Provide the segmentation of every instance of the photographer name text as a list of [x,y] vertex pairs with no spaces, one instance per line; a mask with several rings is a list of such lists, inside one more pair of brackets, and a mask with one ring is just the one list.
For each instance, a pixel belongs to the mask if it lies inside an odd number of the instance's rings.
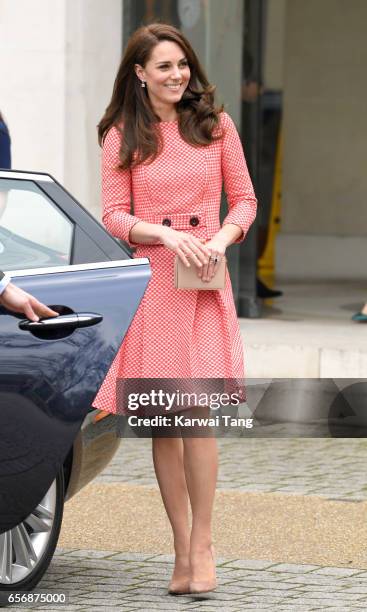
[[236,427],[242,427],[250,429],[253,427],[253,419],[251,418],[235,417],[227,415],[217,415],[213,417],[189,417],[182,415],[177,415],[167,416],[157,415],[153,417],[139,417],[136,415],[130,415],[128,418],[128,424],[132,427],[146,426],[157,427],[170,427],[174,426],[189,427],[218,427],[222,425]]

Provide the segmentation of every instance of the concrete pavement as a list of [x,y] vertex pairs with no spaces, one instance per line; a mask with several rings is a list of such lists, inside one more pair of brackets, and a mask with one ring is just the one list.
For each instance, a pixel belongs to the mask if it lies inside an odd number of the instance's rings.
[[[167,577],[172,573],[172,556],[131,553],[114,553],[110,551],[59,549],[48,573],[40,585],[42,589],[54,589],[59,592],[65,590],[69,595],[69,605],[60,608],[66,612],[102,612],[113,609],[127,611],[138,610],[147,612],[155,609],[188,611],[193,610],[203,610],[217,612],[243,612],[247,610],[313,611],[320,610],[362,610],[367,608],[367,572],[356,569],[270,562],[266,561],[225,558],[217,558],[218,590],[210,594],[198,596],[171,596],[167,594]],[[48,612],[54,609],[48,606]]]
[[169,596],[166,591],[172,568],[170,533],[156,483],[151,461],[151,439],[123,439],[119,451],[104,473],[66,505],[64,522],[58,549],[50,568],[38,588],[69,592],[69,604],[61,608],[68,612],[92,610],[98,612],[111,609],[148,611],[153,609],[182,610],[198,609],[225,612],[249,610],[338,610],[343,611],[367,609],[367,504],[366,475],[367,441],[360,439],[303,438],[299,439],[241,439],[218,439],[220,454],[220,473],[215,507],[214,528],[219,584],[217,591],[205,597]]
[[[367,439],[361,438],[259,438],[255,439],[243,438],[218,438],[219,456],[218,489],[225,489],[256,492],[276,492],[295,493],[307,495],[314,494],[336,499],[361,500],[367,499]],[[118,452],[113,460],[94,482],[99,483],[117,483],[149,485],[157,485],[151,457],[151,439],[123,439]]]

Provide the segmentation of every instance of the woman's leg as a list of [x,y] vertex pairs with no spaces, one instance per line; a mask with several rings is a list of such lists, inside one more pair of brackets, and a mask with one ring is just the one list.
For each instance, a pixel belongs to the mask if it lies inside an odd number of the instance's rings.
[[188,582],[190,575],[189,555],[190,547],[190,531],[188,505],[189,501],[183,462],[183,443],[180,437],[165,438],[161,437],[152,437],[153,462],[163,502],[173,530],[174,546],[176,558],[172,581]]
[[[212,435],[208,437],[184,437],[184,465],[187,485],[192,511],[192,528],[190,542],[190,553],[191,581],[198,582],[215,581],[215,566],[211,552],[212,538],[211,526],[212,520],[212,513],[216,487],[218,467],[218,455],[216,438]],[[194,416],[202,416],[209,411],[197,409]]]

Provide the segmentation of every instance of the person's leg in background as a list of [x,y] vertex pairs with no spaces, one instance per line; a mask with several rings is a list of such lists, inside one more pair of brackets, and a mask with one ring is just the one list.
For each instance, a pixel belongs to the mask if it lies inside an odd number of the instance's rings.
[[362,310],[356,313],[352,316],[352,320],[359,322],[367,322],[367,302],[366,302],[363,307]]

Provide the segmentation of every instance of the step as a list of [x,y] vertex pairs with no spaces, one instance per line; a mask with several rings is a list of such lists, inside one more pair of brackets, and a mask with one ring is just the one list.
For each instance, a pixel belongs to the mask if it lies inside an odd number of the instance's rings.
[[331,282],[315,281],[299,282],[292,279],[275,284],[276,288],[283,291],[283,297],[265,301],[261,319],[239,319],[245,354],[245,375],[251,378],[367,378],[367,324],[353,322],[351,318],[352,314],[361,309],[367,297],[367,283],[338,280]]

